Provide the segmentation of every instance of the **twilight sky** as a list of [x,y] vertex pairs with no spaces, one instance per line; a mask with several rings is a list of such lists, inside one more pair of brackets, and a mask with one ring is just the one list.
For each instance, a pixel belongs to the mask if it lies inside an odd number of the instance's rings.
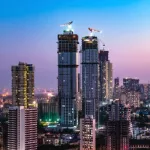
[[5,87],[11,87],[11,65],[16,65],[20,61],[34,64],[36,68],[35,75],[36,87],[43,87],[56,89],[57,85],[57,43],[57,34],[62,33],[63,29],[58,26],[72,20],[74,21],[73,27],[76,33],[79,34],[80,40],[81,42],[81,37],[89,34],[87,28],[92,27],[103,31],[103,34],[95,34],[104,41],[110,52],[110,59],[113,63],[114,77],[119,76],[120,78],[128,76],[140,78],[141,82],[147,83],[146,82],[150,81],[150,8],[150,0],[94,0],[96,1],[88,0],[13,0],[0,0],[0,88]]

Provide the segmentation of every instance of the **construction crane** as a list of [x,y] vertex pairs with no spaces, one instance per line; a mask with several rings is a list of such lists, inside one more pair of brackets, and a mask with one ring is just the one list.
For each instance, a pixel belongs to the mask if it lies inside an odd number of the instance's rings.
[[[96,29],[90,28],[87,29],[92,33],[94,32],[98,32],[102,33],[102,31]],[[104,50],[105,44],[101,39],[99,39],[103,46],[103,50]]]
[[60,25],[61,26],[67,26],[67,27],[73,23],[73,21],[70,21],[70,22]]
[[91,33],[96,32],[102,32],[100,31],[92,28],[88,28],[88,29]]

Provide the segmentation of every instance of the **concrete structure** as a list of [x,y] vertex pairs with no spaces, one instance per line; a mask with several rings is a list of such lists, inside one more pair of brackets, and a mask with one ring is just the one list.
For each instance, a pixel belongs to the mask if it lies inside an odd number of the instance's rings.
[[80,120],[80,150],[96,150],[96,140],[95,142],[96,138],[94,137],[96,137],[95,132],[95,118],[94,120],[93,116],[86,116],[86,117]]
[[58,35],[58,92],[59,100],[60,104],[59,104],[61,120],[60,121],[62,127],[65,128],[71,128],[76,127],[77,123],[77,114],[76,105],[78,88],[78,74],[77,70],[78,66],[77,62],[78,42],[78,35],[73,33],[73,31],[69,30],[71,31],[64,31],[64,33]]
[[36,150],[37,148],[37,108],[24,108],[24,106],[13,106],[15,107],[10,107],[9,111],[8,124],[8,150]]
[[22,62],[18,62],[20,63],[16,66],[12,66],[12,99],[13,105],[22,106],[24,106],[26,108],[33,105],[34,99],[34,66],[31,64],[24,63]]

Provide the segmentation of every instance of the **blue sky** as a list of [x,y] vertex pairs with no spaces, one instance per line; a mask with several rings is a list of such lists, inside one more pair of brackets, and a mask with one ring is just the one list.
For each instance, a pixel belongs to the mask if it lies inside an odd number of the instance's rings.
[[150,64],[149,55],[150,57],[150,46],[149,42],[150,28],[150,0],[97,0],[93,1],[85,0],[76,0],[72,1],[66,0],[63,1],[59,0],[0,0],[0,78],[0,87],[11,87],[11,65],[16,65],[19,61],[23,61],[34,64],[36,68],[35,74],[37,87],[56,88],[57,86],[57,79],[56,81],[57,73],[57,34],[62,33],[63,29],[59,27],[59,25],[72,20],[74,21],[73,27],[76,33],[81,37],[89,34],[87,28],[92,27],[103,31],[103,34],[95,34],[104,41],[110,52],[110,59],[113,63],[114,73],[114,77],[118,76],[122,78],[126,76],[137,77],[141,78],[141,82],[148,82],[150,78],[149,76],[150,72],[149,68]]

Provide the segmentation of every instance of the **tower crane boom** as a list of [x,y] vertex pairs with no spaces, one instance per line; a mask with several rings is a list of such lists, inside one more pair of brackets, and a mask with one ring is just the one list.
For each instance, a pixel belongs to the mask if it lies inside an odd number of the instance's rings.
[[90,28],[89,28],[87,29],[91,32],[102,32],[96,29]]
[[68,26],[72,24],[74,22],[72,21],[69,22],[61,25],[59,26]]

